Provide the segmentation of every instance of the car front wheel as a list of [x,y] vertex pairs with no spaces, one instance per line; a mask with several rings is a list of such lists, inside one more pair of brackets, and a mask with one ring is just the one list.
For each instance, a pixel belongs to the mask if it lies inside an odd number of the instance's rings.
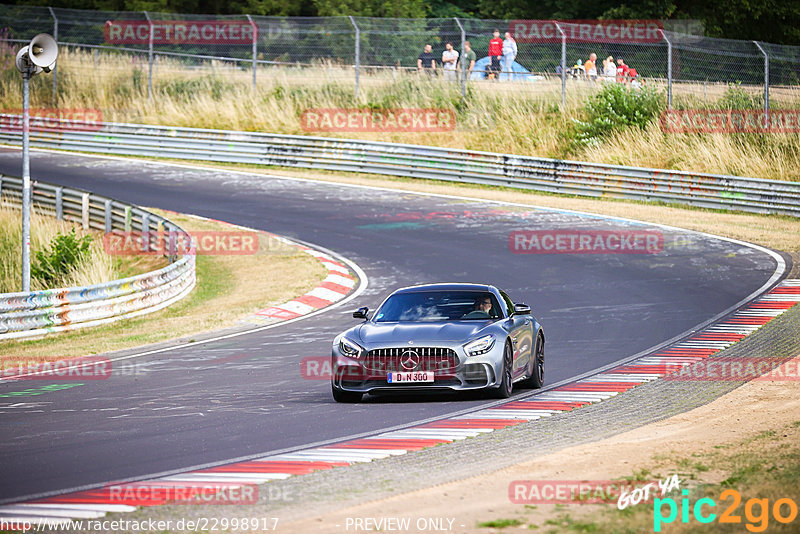
[[339,388],[332,384],[332,394],[335,401],[341,403],[356,403],[362,400],[363,394],[356,392],[345,391]]
[[510,345],[506,344],[504,352],[501,381],[500,385],[494,392],[496,398],[508,398],[511,396],[513,389],[513,380],[512,376],[513,368],[513,353]]
[[525,387],[538,389],[543,387],[544,377],[544,346],[545,344],[543,336],[538,334],[533,356],[529,366],[529,376],[523,383]]

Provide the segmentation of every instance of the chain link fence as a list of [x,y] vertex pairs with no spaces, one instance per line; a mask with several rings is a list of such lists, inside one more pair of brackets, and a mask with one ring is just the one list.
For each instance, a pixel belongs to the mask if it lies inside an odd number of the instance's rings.
[[[565,98],[568,93],[620,78],[604,76],[602,63],[607,57],[620,58],[638,74],[637,82],[666,88],[670,107],[674,96],[701,101],[717,98],[732,84],[739,84],[759,106],[769,109],[770,101],[789,102],[800,96],[800,47],[705,37],[701,27],[691,21],[653,21],[658,27],[645,36],[581,35],[585,27],[576,22],[455,19],[405,19],[354,17],[285,17],[198,15],[148,12],[110,12],[41,7],[0,5],[0,42],[19,47],[40,32],[52,33],[63,48],[92,51],[97,69],[114,69],[98,59],[111,55],[136,66],[151,96],[154,79],[175,69],[218,70],[250,78],[254,87],[262,81],[292,73],[306,80],[353,81],[356,95],[363,84],[397,78],[400,73],[417,71],[419,55],[430,44],[440,78],[441,58],[447,42],[464,57],[465,40],[470,42],[477,59],[473,72],[466,72],[466,62],[460,62],[459,84],[482,83],[491,77],[500,82],[514,82],[514,88],[551,92]],[[500,57],[501,71],[494,72],[489,48],[494,31],[516,35],[516,57]],[[592,53],[597,57],[598,80],[593,81],[584,68]],[[52,81],[54,96],[58,89],[57,71]]]

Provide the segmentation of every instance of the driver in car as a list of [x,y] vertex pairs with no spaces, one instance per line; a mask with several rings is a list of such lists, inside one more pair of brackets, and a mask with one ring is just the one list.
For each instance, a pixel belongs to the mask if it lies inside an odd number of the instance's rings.
[[473,310],[466,314],[463,318],[468,319],[487,318],[491,317],[492,302],[490,296],[484,296],[476,299],[475,305]]

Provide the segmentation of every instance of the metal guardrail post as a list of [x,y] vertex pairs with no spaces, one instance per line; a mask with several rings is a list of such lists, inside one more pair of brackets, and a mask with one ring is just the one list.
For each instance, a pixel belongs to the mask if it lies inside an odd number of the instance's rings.
[[[52,105],[57,106],[57,63],[53,65],[52,73],[53,75],[52,92]],[[53,32],[53,37],[56,42],[58,42],[58,30],[59,24],[58,19],[52,7],[48,7],[50,13],[54,23]]]
[[55,205],[56,219],[60,221],[63,220],[63,187],[57,187],[55,193]]
[[124,223],[124,228],[125,232],[130,232],[132,224],[132,210],[130,206],[125,206]]
[[662,28],[661,33],[663,38],[667,43],[667,81],[668,85],[667,90],[668,110],[672,110],[672,77],[673,49],[671,41],[667,37],[665,32]]
[[561,97],[562,109],[566,109],[566,34],[558,23],[554,19],[554,23],[561,35],[561,81],[562,85],[561,88]]
[[465,48],[466,37],[464,28],[460,21],[457,17],[453,17],[459,28],[461,33],[461,55],[462,73],[461,80],[462,98],[466,98],[466,90],[467,76],[468,66],[466,62],[465,53],[466,53]]
[[152,80],[153,72],[154,52],[153,48],[154,34],[154,26],[148,12],[144,10],[144,14],[148,22],[149,28],[148,51],[149,68],[148,77],[148,99],[152,99]]
[[104,205],[104,228],[106,235],[112,231],[112,202],[110,199],[106,199]]
[[350,21],[353,26],[355,30],[355,92],[354,96],[358,100],[359,92],[360,56],[360,29],[356,23],[353,16],[349,16]]
[[761,45],[758,41],[752,41],[756,46],[760,50],[764,57],[764,109],[765,113],[769,114],[769,56],[765,49]]
[[144,213],[142,216],[141,224],[142,246],[142,251],[149,251],[150,247],[150,238],[149,229],[150,223],[148,214]]
[[82,226],[84,230],[88,230],[90,221],[90,195],[88,192],[82,194],[81,213],[82,222]]
[[254,91],[256,88],[257,58],[257,29],[257,25],[253,21],[251,15],[247,14],[246,16],[251,26],[253,32],[252,53],[252,87]]

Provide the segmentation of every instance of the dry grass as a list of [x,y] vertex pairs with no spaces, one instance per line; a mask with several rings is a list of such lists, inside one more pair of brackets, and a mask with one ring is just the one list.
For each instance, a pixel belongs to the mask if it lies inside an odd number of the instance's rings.
[[[316,259],[294,247],[279,243],[262,233],[258,254],[229,256],[217,255],[198,255],[197,260],[197,285],[189,296],[161,311],[138,318],[123,321],[110,325],[63,333],[33,340],[0,343],[0,352],[4,357],[36,361],[49,361],[70,357],[114,351],[172,339],[236,325],[242,318],[258,310],[287,301],[312,289],[327,275],[327,271]],[[189,231],[232,231],[233,227],[218,222],[201,220],[183,215],[150,210],[165,216]]]
[[[457,130],[440,133],[399,132],[395,133],[326,133],[322,135],[431,145],[590,161],[621,163],[715,173],[730,173],[763,178],[800,180],[800,135],[664,134],[654,122],[645,132],[632,128],[589,148],[575,142],[574,119],[582,117],[584,101],[599,87],[570,80],[566,108],[560,110],[560,79],[551,79],[540,82],[501,83],[471,82],[467,100],[462,103],[460,85],[419,77],[415,74],[388,69],[363,71],[359,99],[353,97],[353,70],[323,62],[313,67],[259,67],[257,91],[251,89],[251,72],[246,64],[241,68],[213,61],[194,71],[169,58],[160,58],[154,72],[154,100],[147,100],[147,58],[100,53],[96,60],[93,54],[65,49],[59,59],[59,109],[100,108],[105,120],[192,127],[302,134],[300,115],[308,108],[355,107],[396,108],[401,107],[424,108],[439,107],[457,110]],[[691,107],[713,105],[722,96],[723,87],[715,84],[699,97],[700,84],[676,85],[676,104]],[[19,109],[20,86],[16,72],[2,72],[0,76],[0,108]],[[51,79],[41,76],[34,79],[33,106],[51,106]],[[800,93],[790,88],[780,88],[780,107],[800,107]]]
[[710,134],[663,134],[657,124],[651,123],[646,130],[629,129],[611,137],[598,146],[586,147],[582,153],[582,159],[604,163],[660,168],[690,170],[695,172],[781,179],[800,180],[800,134],[746,135]]
[[[133,274],[146,271],[139,269],[148,269],[150,265],[134,264],[129,262],[117,261],[103,251],[102,236],[99,232],[86,232],[78,228],[76,232],[77,236],[91,235],[93,239],[90,249],[90,254],[73,269],[60,281],[59,287],[84,286],[108,281],[122,277],[123,272]],[[20,210],[2,206],[0,210],[0,293],[21,292],[22,263],[21,254],[22,228]],[[36,252],[45,249],[56,235],[69,233],[74,226],[70,222],[60,221],[46,215],[39,215],[33,210],[31,221],[31,260],[35,262]],[[47,286],[39,279],[31,278],[31,290],[54,289]]]

